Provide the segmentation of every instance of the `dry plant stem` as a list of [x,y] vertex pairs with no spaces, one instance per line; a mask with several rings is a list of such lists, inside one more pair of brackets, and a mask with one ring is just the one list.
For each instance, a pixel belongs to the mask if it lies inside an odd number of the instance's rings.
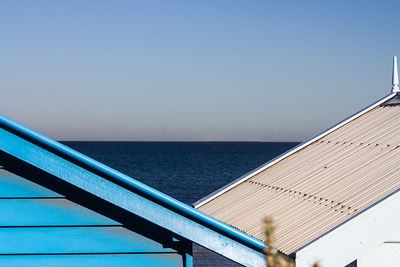
[[275,237],[274,232],[275,234],[275,227],[274,223],[273,218],[269,216],[265,219],[266,229],[266,246],[265,250],[266,258],[266,263],[268,267],[294,267],[294,263],[289,259],[288,259],[275,251],[277,250],[274,248]]
[[266,248],[265,246],[266,262],[267,266],[271,266],[271,267],[275,266],[275,258],[276,254],[274,249],[273,246],[274,240],[275,242],[274,235],[274,229],[275,231],[274,223],[272,217],[268,216],[265,220],[266,228]]
[[[274,246],[275,240],[275,226],[273,218],[269,216],[265,219],[265,223],[266,227],[265,229],[266,239],[266,244],[265,251],[264,251],[266,255],[266,263],[268,267],[293,267],[295,266],[293,260],[282,255],[276,252],[277,251]],[[317,262],[318,263],[314,263],[312,267],[320,267],[319,263]]]

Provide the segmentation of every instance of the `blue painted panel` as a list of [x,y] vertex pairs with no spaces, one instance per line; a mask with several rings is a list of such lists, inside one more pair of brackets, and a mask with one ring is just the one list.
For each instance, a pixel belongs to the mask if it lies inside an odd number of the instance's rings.
[[106,217],[70,201],[66,199],[0,199],[0,226],[29,226],[74,225],[120,225],[120,223]]
[[0,198],[3,197],[61,197],[63,196],[56,193],[30,181],[9,172],[3,169],[0,169]]
[[39,266],[44,267],[55,267],[53,266],[62,267],[86,267],[90,266],[101,267],[130,266],[161,267],[177,267],[182,266],[182,258],[179,254],[171,253],[166,254],[145,254],[111,255],[46,255],[0,256],[0,266],[14,267],[18,267],[22,266],[27,267],[35,267]]
[[176,252],[168,248],[163,248],[161,244],[121,227],[116,227],[39,227],[17,228],[0,228],[0,254],[25,254],[48,253],[104,253],[161,252]]

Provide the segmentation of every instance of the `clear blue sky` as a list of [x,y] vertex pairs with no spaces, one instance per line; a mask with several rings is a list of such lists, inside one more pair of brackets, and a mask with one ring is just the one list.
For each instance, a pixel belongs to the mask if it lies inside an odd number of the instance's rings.
[[51,137],[60,140],[118,140],[229,141],[233,140],[254,141],[302,141],[335,123],[390,92],[392,55],[400,55],[400,1],[216,1],[0,1],[0,63],[1,113]]

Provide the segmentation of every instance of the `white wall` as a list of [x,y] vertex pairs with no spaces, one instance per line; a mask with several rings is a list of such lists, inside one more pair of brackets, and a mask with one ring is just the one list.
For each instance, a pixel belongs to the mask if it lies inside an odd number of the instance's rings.
[[[326,267],[343,267],[355,260],[360,258],[370,256],[369,252],[382,244],[386,241],[400,241],[400,236],[394,239],[390,239],[400,232],[399,224],[400,218],[400,213],[396,211],[400,205],[400,192],[397,192],[363,212],[354,217],[350,220],[329,232],[300,250],[296,254],[296,267],[309,267],[316,261],[320,262],[321,266]],[[381,263],[377,265],[369,265],[367,266],[382,267],[392,266]],[[399,244],[399,251],[395,254],[400,256],[400,243]],[[379,253],[379,259],[385,256]],[[396,266],[400,267],[400,261]],[[393,246],[388,245],[388,248]],[[363,263],[366,260],[362,259]],[[384,247],[383,251],[386,251]]]
[[357,267],[374,267],[378,266],[387,267],[400,267],[400,235],[399,235],[389,241],[388,241],[369,251],[357,260]]

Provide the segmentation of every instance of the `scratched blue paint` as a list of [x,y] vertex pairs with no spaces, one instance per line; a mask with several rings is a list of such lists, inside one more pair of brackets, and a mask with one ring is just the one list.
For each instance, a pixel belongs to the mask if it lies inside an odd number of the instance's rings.
[[154,267],[174,267],[183,266],[181,255],[171,253],[166,254],[139,254],[117,255],[26,255],[0,256],[0,266],[15,267],[35,267],[39,266],[44,267],[55,267],[53,266],[62,267],[86,267],[90,266],[97,267],[135,266]]
[[172,249],[164,247],[160,244],[152,240],[119,226],[114,227],[28,227],[0,228],[0,254],[13,254],[64,253],[132,253],[155,252],[177,252]]
[[[7,153],[24,161],[29,164],[38,168],[103,199],[175,233],[242,264],[248,266],[264,266],[264,256],[254,248],[263,248],[263,243],[245,234],[203,214],[157,191],[142,184],[76,152],[80,158],[82,165],[88,166],[87,160],[96,165],[91,167],[103,168],[103,174],[112,179],[120,179],[130,190],[120,186],[75,164],[64,158],[56,155],[48,150],[34,144],[3,129],[0,129],[0,149]],[[49,139],[45,140],[52,141],[53,145],[58,144],[60,151],[65,150],[64,146]],[[157,199],[162,198],[161,205],[149,200],[153,197]],[[144,197],[133,192],[137,190],[145,195]],[[180,215],[173,210],[180,210]],[[72,149],[66,148],[72,153]]]
[[[85,225],[120,225],[119,223],[113,220],[65,199],[0,199],[0,226],[62,226]],[[0,192],[2,189],[0,186]]]
[[9,197],[63,197],[55,192],[54,192],[34,183],[10,173],[6,170],[0,169],[0,198]]

